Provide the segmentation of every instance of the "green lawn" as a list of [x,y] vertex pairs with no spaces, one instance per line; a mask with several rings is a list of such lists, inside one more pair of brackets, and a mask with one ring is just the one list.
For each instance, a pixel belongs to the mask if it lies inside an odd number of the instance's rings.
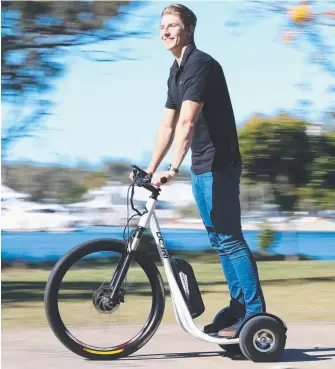
[[[322,321],[335,320],[333,305],[335,274],[335,262],[323,261],[282,261],[278,262],[258,262],[258,267],[267,304],[267,311],[276,314],[286,321],[299,321],[303,320]],[[134,268],[129,278],[129,291],[135,282],[132,296],[126,296],[126,301],[115,314],[107,315],[98,313],[92,306],[92,289],[96,280],[100,283],[110,275],[110,269],[104,266],[97,268],[88,268],[75,270],[66,281],[67,288],[61,308],[64,319],[72,324],[85,325],[105,324],[108,318],[108,324],[141,323],[150,306],[151,300],[143,271]],[[14,268],[10,268],[2,270],[2,327],[35,327],[47,325],[44,311],[43,300],[44,289],[50,270]],[[195,321],[201,324],[209,322],[218,310],[227,305],[229,301],[228,289],[219,263],[207,263],[197,260],[192,263],[200,288],[206,308],[206,312]],[[170,299],[167,295],[164,321],[175,321]],[[162,267],[159,267],[164,279],[167,292],[168,288]]]

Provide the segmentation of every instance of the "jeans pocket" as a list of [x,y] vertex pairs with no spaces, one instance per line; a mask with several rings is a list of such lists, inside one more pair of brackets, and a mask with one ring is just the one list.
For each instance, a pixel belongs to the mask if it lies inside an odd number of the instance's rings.
[[198,174],[198,178],[211,178],[212,176],[212,172],[204,172],[206,173]]

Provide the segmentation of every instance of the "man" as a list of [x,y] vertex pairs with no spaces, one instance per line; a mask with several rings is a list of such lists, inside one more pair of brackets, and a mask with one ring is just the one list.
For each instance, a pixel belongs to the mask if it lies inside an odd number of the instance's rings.
[[[228,285],[231,297],[230,306],[227,312],[227,319],[219,325],[209,324],[203,329],[207,333],[219,332],[221,337],[235,337],[238,329],[244,318],[256,313],[265,312],[265,304],[255,261],[242,235],[239,196],[239,187],[242,165],[233,110],[223,71],[219,63],[207,54],[197,49],[194,42],[194,32],[197,19],[193,12],[184,5],[170,5],[163,10],[161,18],[160,37],[167,50],[170,50],[175,58],[168,81],[168,93],[163,117],[158,133],[151,162],[146,171],[153,174],[152,183],[157,186],[161,185],[160,178],[166,177],[168,182],[172,181],[178,173],[181,164],[190,147],[192,152],[192,189],[203,223],[207,230],[211,245],[218,252]],[[166,172],[155,172],[168,151],[173,141],[175,145],[173,163]]]

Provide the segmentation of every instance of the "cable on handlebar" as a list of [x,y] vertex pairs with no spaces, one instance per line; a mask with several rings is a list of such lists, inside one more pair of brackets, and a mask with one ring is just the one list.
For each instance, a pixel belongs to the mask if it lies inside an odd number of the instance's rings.
[[[126,242],[130,240],[130,238],[136,230],[135,228],[131,233],[130,235],[129,231],[129,224],[132,218],[136,217],[134,216],[139,216],[143,215],[146,211],[145,211],[142,213],[137,209],[134,207],[133,200],[135,183],[134,182],[128,187],[127,196],[127,222],[123,232],[123,240]],[[131,188],[131,191],[130,201],[132,209],[136,212],[136,213],[129,218],[129,192]],[[128,236],[126,239],[125,236],[126,230],[128,227]]]
[[[123,236],[124,241],[126,242],[130,240],[130,238],[135,231],[135,228],[130,235],[129,230],[129,224],[132,218],[136,216],[140,216],[144,215],[147,211],[147,209],[145,209],[142,214],[138,209],[136,209],[133,202],[134,192],[135,185],[142,186],[146,184],[151,182],[152,174],[148,175],[147,173],[143,171],[139,168],[132,166],[135,167],[134,172],[134,181],[133,181],[128,188],[127,195],[127,221],[126,225],[124,229]],[[131,207],[136,213],[129,218],[129,200],[130,200]],[[128,227],[128,236],[126,240],[125,236],[126,230]],[[142,176],[138,176],[138,172],[143,172]],[[131,188],[131,194],[129,199],[129,193],[129,192]],[[145,174],[144,178],[143,174]]]
[[135,208],[133,203],[134,189],[135,185],[134,182],[131,186],[132,190],[130,200],[131,206],[132,208],[137,214],[138,215],[140,216],[143,215],[139,210]]
[[[151,191],[154,197],[152,198],[157,198],[158,193],[159,195],[160,189],[154,187],[151,183],[152,177],[152,173],[149,174],[140,168],[132,164],[133,170],[134,179],[128,188],[127,195],[127,222],[123,234],[123,238],[125,242],[129,242],[130,238],[136,230],[135,228],[130,235],[129,230],[129,224],[131,219],[136,216],[141,216],[148,212],[147,208],[142,213],[137,209],[135,207],[133,201],[134,191],[135,185],[146,188],[147,190]],[[132,210],[134,210],[136,214],[132,215],[129,219],[129,200],[131,205]],[[162,177],[161,180],[162,184],[166,183],[167,181],[166,177]],[[128,237],[126,240],[125,236],[126,230],[128,227]],[[129,199],[129,192],[131,188],[131,194]]]

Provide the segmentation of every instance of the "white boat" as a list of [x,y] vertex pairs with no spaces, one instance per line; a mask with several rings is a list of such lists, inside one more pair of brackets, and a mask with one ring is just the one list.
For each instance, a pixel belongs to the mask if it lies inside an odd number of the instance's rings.
[[26,200],[31,196],[28,194],[20,193],[3,185],[1,187],[1,230],[9,232],[67,232],[75,230],[74,221],[71,217],[68,211],[63,205],[57,204],[42,204]]
[[1,227],[3,231],[12,232],[69,232],[75,230],[74,221],[71,217],[68,212],[63,209],[57,204],[38,204],[31,202],[26,202],[18,204],[17,202],[3,203],[2,201]]

